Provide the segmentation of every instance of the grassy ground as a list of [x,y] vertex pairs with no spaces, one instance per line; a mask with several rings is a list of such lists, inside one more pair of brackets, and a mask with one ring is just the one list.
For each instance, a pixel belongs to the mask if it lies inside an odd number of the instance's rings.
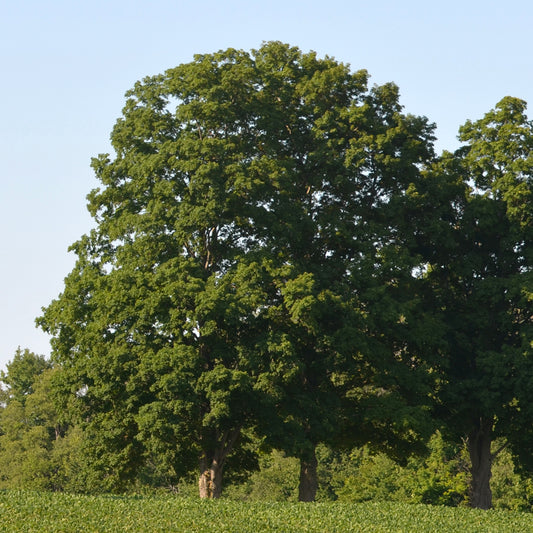
[[281,532],[285,533],[384,532],[422,533],[427,532],[499,532],[520,533],[533,532],[533,514],[503,511],[480,511],[463,508],[450,508],[388,503],[341,504],[337,503],[317,504],[241,503],[227,500],[205,501],[181,497],[138,497],[86,496],[18,491],[0,491],[0,530],[6,533],[17,532],[107,532],[179,532],[246,533]]

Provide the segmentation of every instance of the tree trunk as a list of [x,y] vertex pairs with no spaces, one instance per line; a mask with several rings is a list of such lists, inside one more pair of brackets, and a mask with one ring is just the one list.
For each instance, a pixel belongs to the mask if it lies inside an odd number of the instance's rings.
[[221,497],[222,488],[223,466],[217,458],[210,459],[209,461],[205,455],[200,460],[199,491],[200,499],[215,499]]
[[222,484],[223,464],[220,464],[215,458],[211,464],[210,473],[210,486],[211,498],[215,499],[220,498],[222,491]]
[[240,434],[240,427],[231,431],[225,432],[220,438],[218,447],[213,451],[204,451],[201,456],[199,462],[199,470],[200,468],[198,487],[199,485],[199,496],[203,499],[215,499],[221,497],[224,464],[228,455],[233,449],[236,442]]
[[304,502],[311,502],[315,500],[318,487],[318,483],[317,468],[318,464],[314,447],[312,452],[308,457],[300,459],[300,469],[299,492],[299,501]]
[[480,418],[479,422],[471,432],[467,441],[471,464],[470,504],[472,508],[486,509],[490,509],[492,505],[492,494],[490,485],[492,461],[491,450],[491,442],[493,421],[490,419]]
[[200,458],[199,465],[200,470],[199,479],[199,495],[201,499],[208,499],[210,496],[210,470],[208,466],[208,458],[204,455]]

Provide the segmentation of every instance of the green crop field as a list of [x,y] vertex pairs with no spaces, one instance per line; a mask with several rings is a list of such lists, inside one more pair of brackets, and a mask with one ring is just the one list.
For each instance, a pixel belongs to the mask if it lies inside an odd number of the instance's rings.
[[501,511],[480,511],[463,508],[451,508],[391,503],[377,503],[349,504],[327,503],[322,504],[244,503],[229,500],[203,501],[181,497],[136,497],[86,496],[18,491],[0,491],[1,532],[122,532],[211,532],[215,533],[306,532],[324,533],[329,532],[500,532],[519,533],[533,531],[533,514]]

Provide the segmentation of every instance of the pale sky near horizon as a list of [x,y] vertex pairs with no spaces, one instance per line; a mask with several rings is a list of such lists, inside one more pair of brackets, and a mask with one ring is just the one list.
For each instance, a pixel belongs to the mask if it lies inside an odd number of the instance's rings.
[[262,41],[279,40],[350,64],[353,70],[368,69],[371,84],[392,81],[399,85],[404,111],[425,116],[437,124],[437,150],[457,148],[457,128],[467,120],[480,118],[507,94],[529,101],[533,118],[533,4],[528,0],[367,1],[353,0],[275,0],[260,3],[253,0],[202,1],[50,0],[0,0],[1,116],[0,222],[2,246],[0,266],[0,370],[11,360],[18,346],[46,355],[50,352],[48,337],[33,325],[42,308],[62,291],[64,278],[73,267],[75,257],[66,249],[93,226],[85,207],[85,195],[97,185],[89,165],[91,156],[110,151],[109,134],[124,105],[124,93],[138,80],[191,60],[195,53],[207,53],[230,47],[247,50],[261,46]]

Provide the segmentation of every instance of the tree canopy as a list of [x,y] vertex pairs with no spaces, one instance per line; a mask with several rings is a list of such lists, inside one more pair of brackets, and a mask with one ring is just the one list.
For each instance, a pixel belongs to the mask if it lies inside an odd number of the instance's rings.
[[490,507],[491,443],[494,438],[506,436],[517,454],[522,455],[524,465],[529,463],[531,448],[522,437],[530,425],[529,408],[533,386],[531,370],[532,308],[532,250],[533,138],[533,125],[525,115],[526,103],[516,98],[506,97],[481,119],[474,122],[468,120],[460,130],[460,140],[465,143],[452,158],[453,166],[448,153],[447,175],[450,182],[463,183],[447,206],[453,227],[447,240],[440,240],[439,258],[433,262],[429,277],[433,282],[445,326],[444,349],[445,382],[442,387],[442,409],[454,434],[468,437],[473,477],[471,500],[476,507]]
[[[394,308],[386,287],[409,275],[417,260],[409,257],[397,236],[402,207],[398,200],[419,176],[419,167],[432,156],[432,127],[425,118],[403,115],[394,84],[368,89],[366,71],[352,73],[346,65],[276,42],[249,53],[233,50],[195,57],[194,61],[138,83],[128,94],[122,118],[117,121],[111,137],[116,156],[101,155],[92,162],[101,186],[89,195],[89,207],[97,228],[72,246],[79,260],[66,280],[64,293],[47,308],[40,324],[53,335],[54,359],[61,364],[94,444],[95,462],[104,461],[113,484],[128,477],[145,455],[156,454],[170,477],[178,478],[200,460],[202,494],[219,495],[223,466],[230,455],[246,463],[244,429],[268,425],[272,443],[286,447],[301,460],[312,458],[315,445],[336,433],[340,420],[339,383],[371,390],[372,367],[397,363],[393,343],[368,342],[366,332],[381,320],[369,312],[401,317],[401,302]],[[261,422],[278,418],[286,436],[280,439],[273,425]]]
[[173,485],[196,469],[201,497],[219,497],[224,472],[236,476],[257,466],[257,444],[282,450],[300,461],[300,500],[314,500],[317,486],[316,447],[321,444],[348,448],[369,443],[405,459],[441,424],[457,437],[468,437],[473,465],[473,502],[485,507],[481,457],[490,457],[491,434],[506,436],[517,455],[523,455],[530,411],[532,299],[531,260],[532,225],[531,129],[522,100],[507,97],[480,121],[466,123],[461,130],[462,149],[435,157],[433,123],[403,111],[395,84],[368,87],[368,72],[274,41],[248,52],[233,49],[195,56],[194,60],[138,82],[127,94],[125,107],[110,136],[115,154],[100,154],[91,164],[101,185],[88,195],[88,206],[96,227],[71,246],[78,259],[60,295],[43,312],[38,324],[52,335],[53,362],[61,370],[53,376],[59,409],[82,426],[91,464],[108,489],[118,490],[145,470]]

